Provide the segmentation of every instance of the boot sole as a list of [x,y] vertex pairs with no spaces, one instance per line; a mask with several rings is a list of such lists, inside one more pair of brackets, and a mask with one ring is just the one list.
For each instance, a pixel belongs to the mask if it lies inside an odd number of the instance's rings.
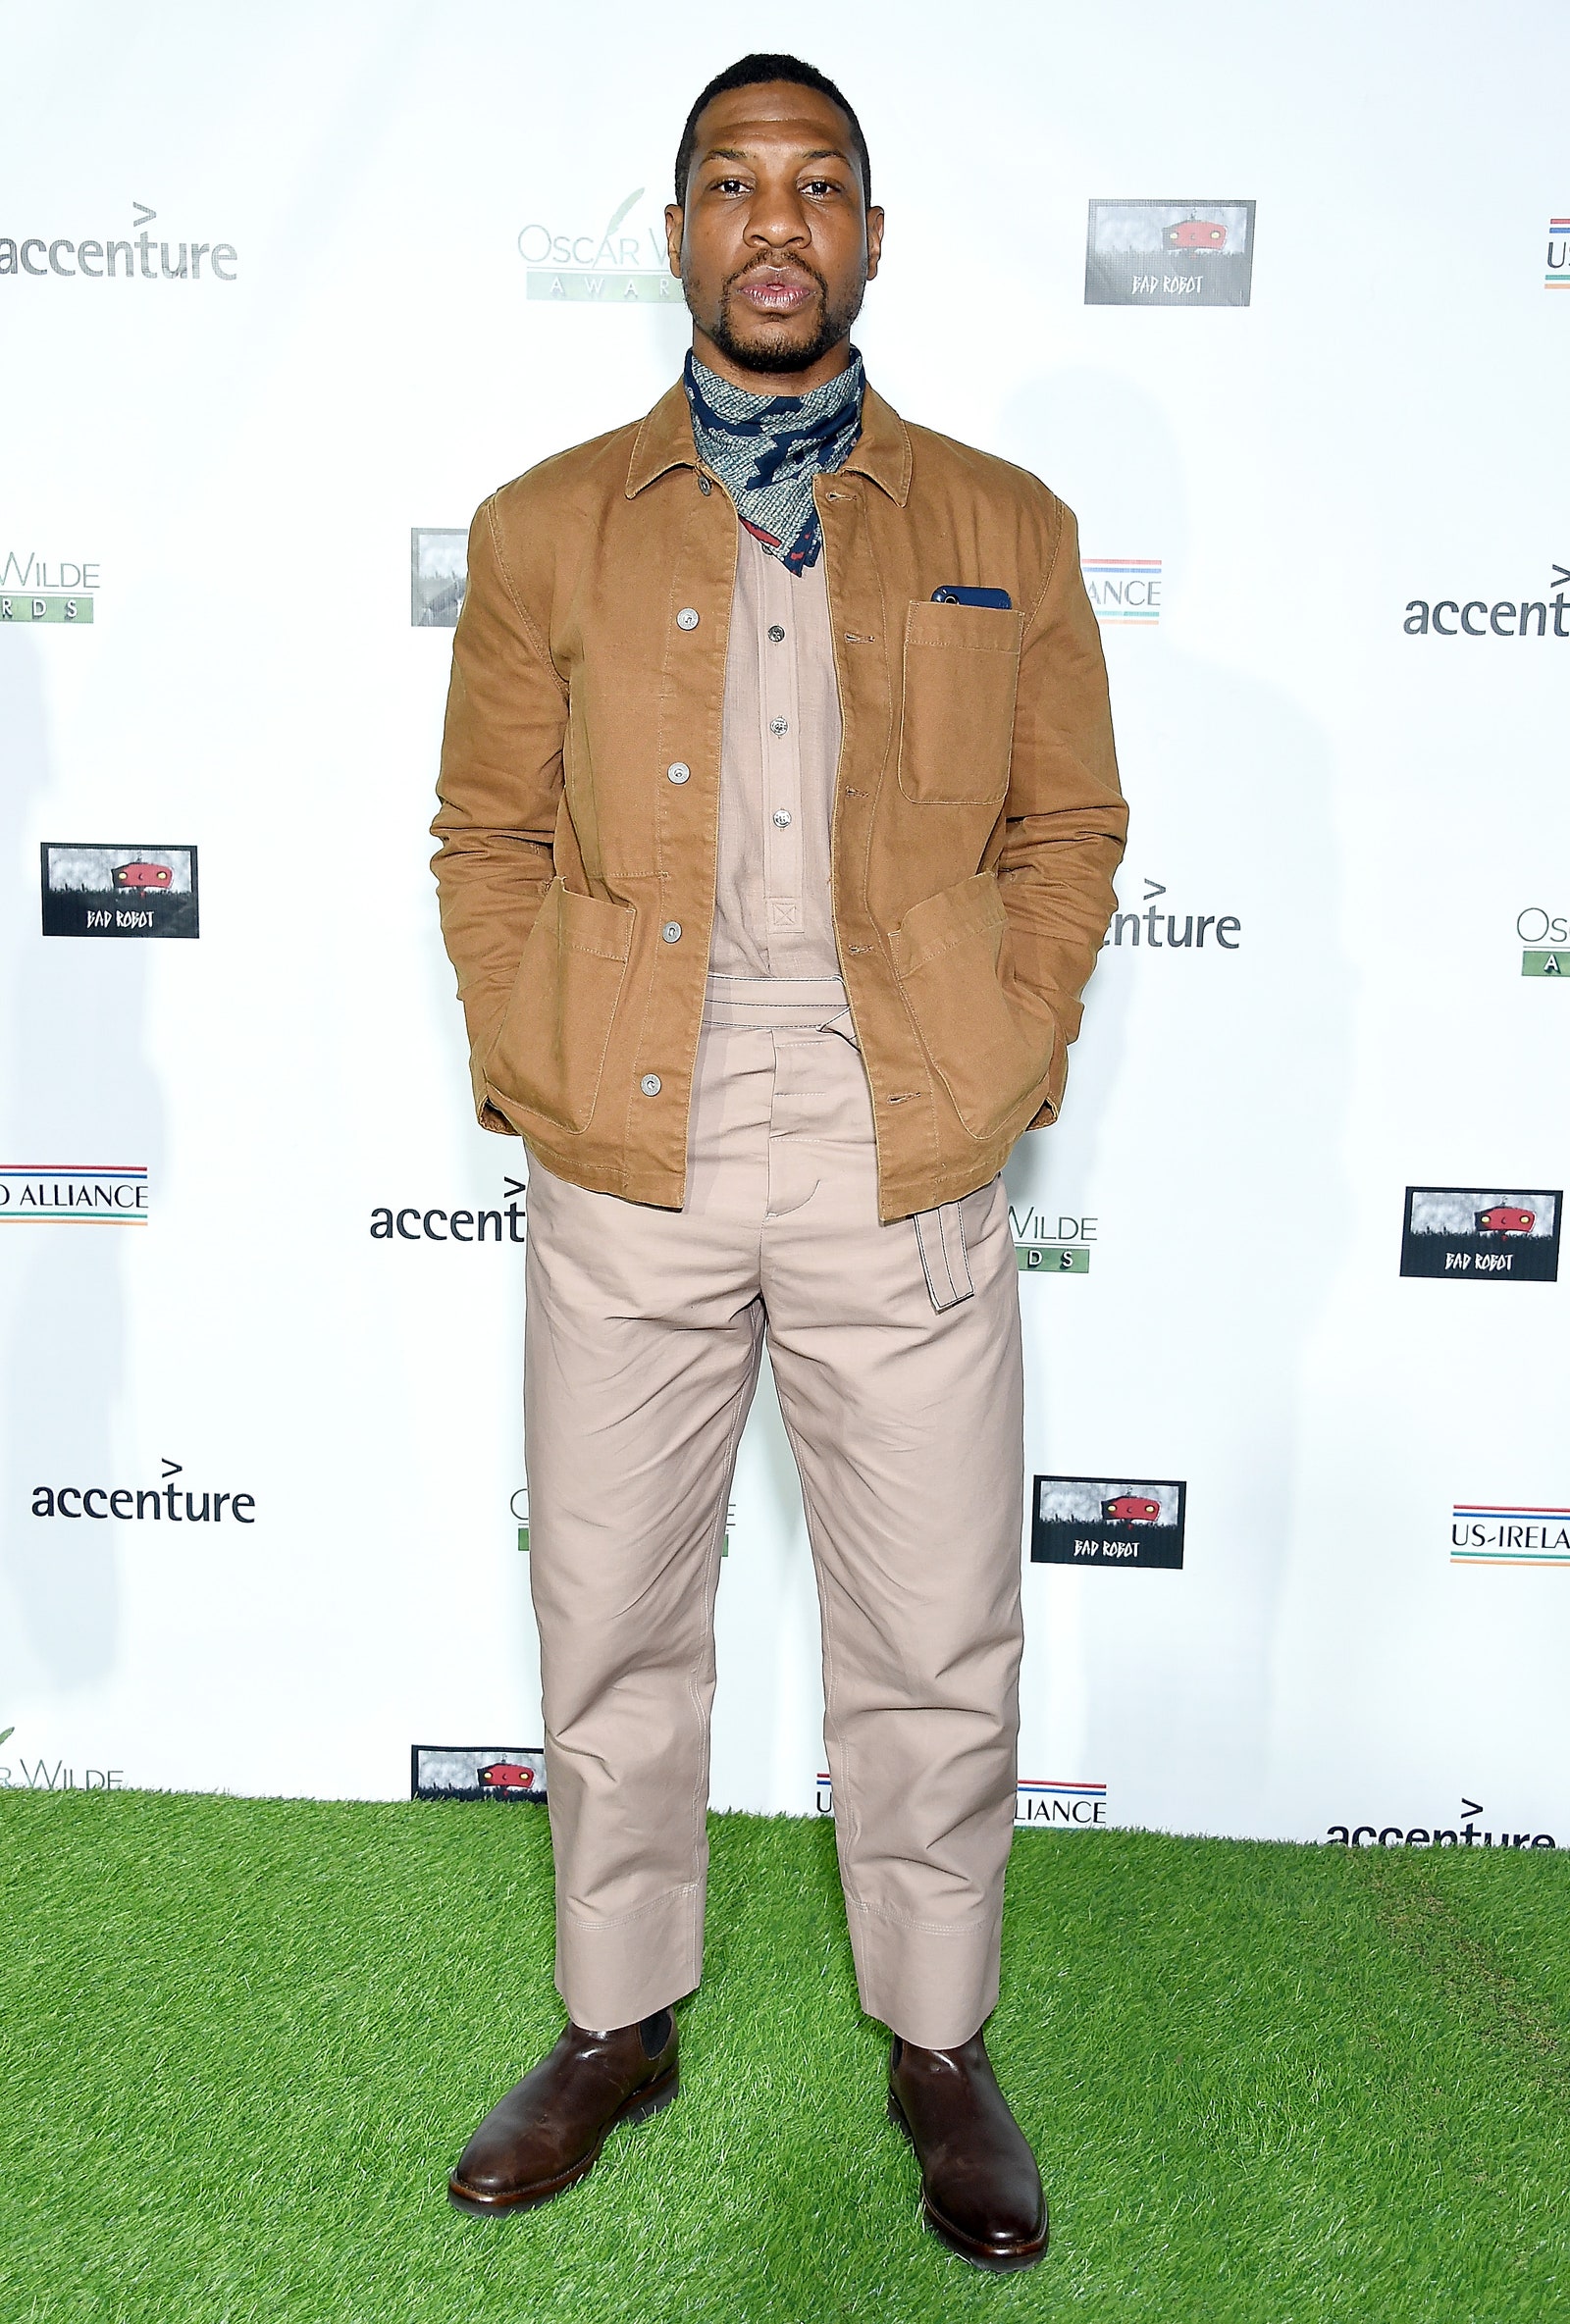
[[[994,2273],[1020,2272],[1040,2263],[1048,2249],[1048,2232],[1045,2224],[1039,2239],[1005,2249],[976,2244],[948,2222],[929,2200],[923,2188],[921,2197],[922,2221],[933,2236],[958,2256],[978,2269]],[[915,2139],[894,2092],[890,2089],[887,2105],[888,2119],[900,2130],[915,2152]]]
[[665,2076],[630,2096],[610,2119],[591,2152],[569,2170],[544,2182],[497,2196],[482,2195],[464,2187],[454,2174],[447,2183],[448,2198],[454,2206],[474,2216],[493,2217],[536,2207],[570,2190],[586,2177],[599,2159],[606,2140],[615,2129],[636,2127],[652,2118],[675,2099],[679,2092],[679,2067],[673,2066]]

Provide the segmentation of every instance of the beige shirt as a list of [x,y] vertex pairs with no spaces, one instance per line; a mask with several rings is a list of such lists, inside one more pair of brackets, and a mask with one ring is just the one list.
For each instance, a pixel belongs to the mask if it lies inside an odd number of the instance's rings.
[[794,577],[741,527],[726,666],[721,755],[717,894],[709,962],[711,973],[736,977],[821,978],[840,974],[831,911],[830,834],[833,795],[841,742],[841,714],[831,637],[825,555]]

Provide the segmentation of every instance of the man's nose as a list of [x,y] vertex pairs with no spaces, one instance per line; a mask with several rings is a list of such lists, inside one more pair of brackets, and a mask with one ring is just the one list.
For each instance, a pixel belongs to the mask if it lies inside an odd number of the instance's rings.
[[785,250],[810,242],[811,232],[803,204],[795,192],[776,189],[771,192],[759,191],[752,204],[748,221],[747,240],[755,246]]

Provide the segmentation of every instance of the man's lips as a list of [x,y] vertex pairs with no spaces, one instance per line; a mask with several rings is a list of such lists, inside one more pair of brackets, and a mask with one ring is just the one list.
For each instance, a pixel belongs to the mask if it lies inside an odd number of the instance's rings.
[[765,268],[746,275],[732,285],[734,292],[758,312],[770,315],[789,315],[798,312],[811,301],[818,287],[811,278],[794,269]]

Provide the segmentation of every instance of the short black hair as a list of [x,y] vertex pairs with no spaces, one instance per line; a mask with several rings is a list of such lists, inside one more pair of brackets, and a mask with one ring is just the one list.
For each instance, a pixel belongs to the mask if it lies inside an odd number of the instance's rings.
[[843,112],[851,129],[853,149],[860,164],[865,200],[870,201],[870,167],[866,141],[856,113],[837,85],[816,68],[789,54],[750,53],[713,77],[701,91],[688,116],[678,149],[675,168],[675,202],[685,207],[688,180],[697,145],[697,126],[704,110],[717,96],[728,91],[776,81],[810,88],[829,98]]

